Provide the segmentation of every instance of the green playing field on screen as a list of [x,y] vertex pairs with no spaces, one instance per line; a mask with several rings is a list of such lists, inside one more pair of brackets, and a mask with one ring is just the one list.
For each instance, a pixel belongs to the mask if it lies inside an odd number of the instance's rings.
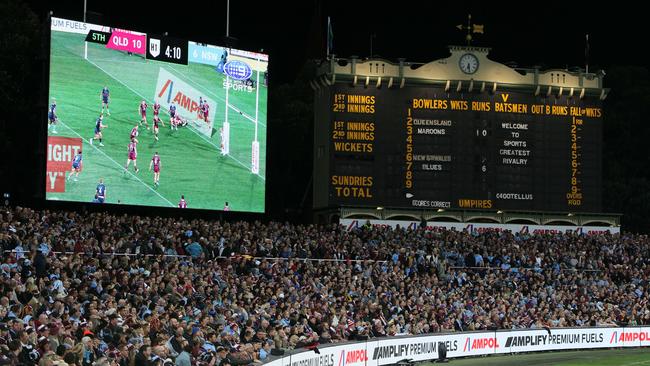
[[45,188],[47,200],[173,207],[254,212],[264,212],[265,205],[268,55],[198,43],[167,37],[56,18],[52,18],[48,113],[47,166]]

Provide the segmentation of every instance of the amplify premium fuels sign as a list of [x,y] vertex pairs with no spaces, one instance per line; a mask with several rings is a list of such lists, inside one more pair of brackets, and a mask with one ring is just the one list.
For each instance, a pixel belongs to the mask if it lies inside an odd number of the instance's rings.
[[650,327],[641,327],[621,328],[614,327],[610,328],[566,328],[530,330],[455,333],[410,337],[390,337],[356,343],[319,347],[320,355],[310,351],[299,351],[267,363],[266,366],[343,366],[350,365],[379,366],[395,364],[404,359],[415,361],[427,361],[437,359],[441,344],[445,345],[448,358],[511,353],[559,350],[622,347],[637,347],[650,346]]

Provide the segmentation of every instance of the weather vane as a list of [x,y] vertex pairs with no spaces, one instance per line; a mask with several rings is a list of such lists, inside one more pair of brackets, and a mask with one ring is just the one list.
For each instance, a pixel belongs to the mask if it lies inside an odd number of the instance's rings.
[[462,24],[457,25],[457,28],[462,31],[465,30],[467,31],[466,39],[468,47],[470,44],[471,46],[472,37],[472,33],[483,34],[484,32],[484,25],[472,24],[471,21],[471,14],[468,14],[468,19],[467,26],[463,26]]

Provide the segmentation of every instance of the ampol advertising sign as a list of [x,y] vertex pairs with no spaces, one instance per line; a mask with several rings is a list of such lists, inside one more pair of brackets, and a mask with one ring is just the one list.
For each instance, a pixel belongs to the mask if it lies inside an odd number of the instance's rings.
[[[183,118],[187,120],[190,125],[206,136],[211,137],[214,120],[217,110],[217,103],[213,99],[206,97],[205,93],[202,93],[187,83],[179,77],[160,67],[154,99],[154,100],[161,104],[161,106],[167,109],[173,104],[176,106],[176,112]],[[200,99],[209,106],[209,114],[207,119],[199,113]]]
[[453,333],[411,337],[396,337],[337,345],[319,347],[320,355],[310,350],[300,351],[296,350],[290,355],[268,362],[267,366],[344,366],[349,365],[378,366],[394,364],[402,360],[424,361],[437,359],[441,348],[446,348],[446,358],[473,356],[492,354],[519,353],[539,351],[650,346],[650,327],[634,327],[626,328],[611,327],[607,328],[572,328],[540,329],[482,332]]
[[[508,230],[514,233],[545,234],[543,233],[555,234],[571,232],[580,234],[595,235],[609,233],[613,234],[620,233],[620,227],[592,226],[578,226],[544,225],[514,224],[480,223],[437,222],[430,222],[427,226],[427,230],[438,230],[442,229],[449,230],[453,229],[459,231],[466,230],[470,231],[495,230],[501,231]],[[402,228],[416,230],[421,224],[416,221],[384,220],[370,219],[372,220],[356,219],[342,219],[338,222],[349,230],[353,230],[369,223],[374,226],[383,226],[395,228],[399,227]]]

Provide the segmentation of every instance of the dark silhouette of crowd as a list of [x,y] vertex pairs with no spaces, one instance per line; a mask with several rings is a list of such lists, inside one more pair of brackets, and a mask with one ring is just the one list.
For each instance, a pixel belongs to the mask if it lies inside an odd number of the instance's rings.
[[412,230],[365,226],[349,231],[341,225],[296,225],[287,223],[229,222],[28,209],[6,207],[0,211],[0,247],[3,253],[0,269],[0,365],[238,365],[263,362],[275,352],[336,342],[408,334],[478,330],[650,324],[648,288],[650,275],[650,243],[646,235],[523,234],[499,231],[476,232],[420,229]]

